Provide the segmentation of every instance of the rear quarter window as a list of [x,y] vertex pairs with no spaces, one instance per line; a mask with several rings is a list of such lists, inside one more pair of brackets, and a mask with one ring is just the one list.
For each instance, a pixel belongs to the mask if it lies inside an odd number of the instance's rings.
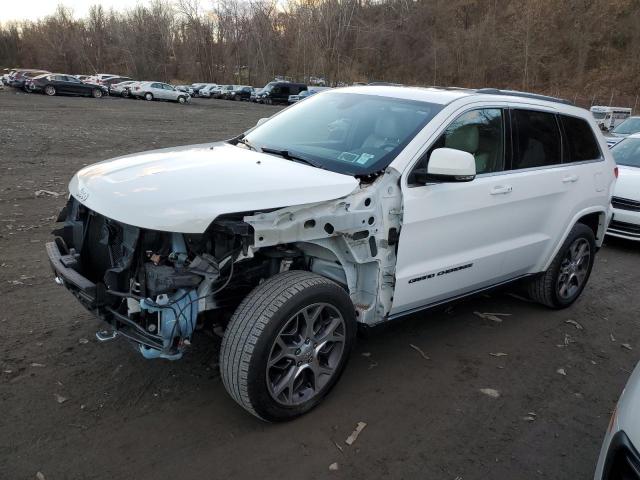
[[564,157],[564,163],[571,162],[578,162],[599,159],[602,155],[593,131],[588,122],[581,118],[562,115],[560,115],[565,135],[567,146]]

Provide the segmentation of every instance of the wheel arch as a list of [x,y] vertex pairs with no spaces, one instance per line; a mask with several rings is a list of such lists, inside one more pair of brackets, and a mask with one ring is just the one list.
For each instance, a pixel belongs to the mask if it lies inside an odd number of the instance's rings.
[[607,228],[611,213],[602,207],[599,206],[586,208],[575,214],[555,246],[553,250],[547,259],[541,271],[547,270],[568,236],[573,227],[579,223],[586,225],[594,232],[597,248],[601,247],[604,240],[605,233]]

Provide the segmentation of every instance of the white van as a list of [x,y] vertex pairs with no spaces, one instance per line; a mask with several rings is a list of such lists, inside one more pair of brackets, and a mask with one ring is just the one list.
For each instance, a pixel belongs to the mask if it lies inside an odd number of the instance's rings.
[[608,131],[615,127],[632,115],[632,108],[601,106],[592,106],[590,110],[601,130]]

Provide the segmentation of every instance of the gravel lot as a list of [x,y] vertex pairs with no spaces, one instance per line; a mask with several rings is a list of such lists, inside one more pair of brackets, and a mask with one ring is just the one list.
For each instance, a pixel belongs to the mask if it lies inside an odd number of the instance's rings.
[[[592,279],[578,302],[566,311],[551,311],[501,292],[458,303],[440,311],[417,315],[360,338],[344,377],[325,402],[307,416],[287,424],[269,425],[252,418],[227,396],[218,374],[218,341],[205,336],[197,337],[192,351],[180,362],[146,361],[121,340],[98,345],[94,335],[101,325],[64,290],[54,284],[44,249],[72,173],[84,165],[134,151],[227,138],[277,110],[273,107],[216,100],[197,100],[186,106],[109,98],[100,100],[32,95],[0,90],[0,479],[34,479],[39,471],[49,479],[321,478],[526,479],[583,479],[591,477],[611,410],[640,353],[640,246],[610,239],[597,257]],[[352,447],[343,442],[360,420],[368,424]],[[510,313],[500,324],[480,318],[474,312]],[[61,193],[60,197],[35,197],[34,192],[43,189]],[[497,389],[501,397],[493,399],[479,391],[485,388]],[[412,345],[426,352],[427,361]],[[336,461],[338,471],[328,469]]]

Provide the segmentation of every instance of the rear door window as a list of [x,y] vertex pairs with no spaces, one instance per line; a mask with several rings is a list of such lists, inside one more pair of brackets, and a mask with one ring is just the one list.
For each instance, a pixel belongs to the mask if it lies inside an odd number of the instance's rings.
[[602,155],[593,131],[589,124],[583,119],[565,115],[560,116],[564,131],[566,142],[566,147],[563,160],[565,163],[570,162],[578,162],[599,159]]
[[561,163],[562,153],[561,136],[558,122],[555,114],[547,112],[521,109],[513,109],[511,114],[513,129],[513,158],[512,169],[514,170],[555,165]]

